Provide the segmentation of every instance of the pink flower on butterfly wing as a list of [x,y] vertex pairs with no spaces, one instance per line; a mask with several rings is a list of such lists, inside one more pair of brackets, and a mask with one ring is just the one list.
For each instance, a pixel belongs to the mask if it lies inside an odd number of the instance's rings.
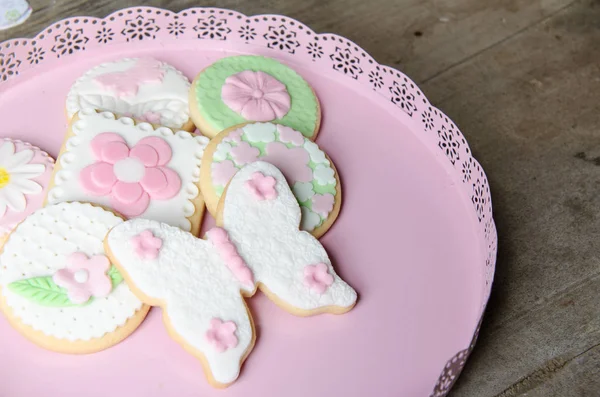
[[230,76],[226,79],[221,92],[221,96],[223,101],[229,108],[248,120],[265,122],[283,118],[289,112],[291,105],[291,99],[285,85],[272,76],[261,71],[256,72],[247,70]]
[[143,214],[148,207],[151,199],[160,200],[167,200],[177,195],[181,187],[181,180],[178,174],[170,168],[164,166],[171,160],[172,154],[171,147],[163,138],[151,136],[143,138],[134,146],[130,149],[124,139],[116,133],[106,132],[98,135],[91,141],[90,146],[97,162],[88,166],[81,171],[79,178],[81,185],[87,193],[97,196],[110,196],[110,206],[127,217],[134,217]]
[[260,172],[256,172],[251,175],[250,179],[246,181],[246,187],[251,193],[254,198],[260,201],[265,200],[271,200],[277,198],[277,192],[275,188],[276,181],[274,177],[270,176],[265,176]]
[[304,284],[309,288],[319,294],[323,294],[327,289],[327,288],[333,284],[334,278],[331,274],[328,273],[328,268],[326,264],[322,263],[319,263],[315,265],[309,265],[305,267],[304,272]]
[[236,324],[232,321],[223,322],[220,318],[213,318],[210,323],[210,327],[205,334],[206,340],[214,346],[217,352],[221,353],[229,349],[236,347],[238,343],[238,338],[234,335],[237,328]]
[[90,258],[85,254],[81,252],[75,252],[68,257],[66,267],[57,271],[53,276],[53,280],[55,284],[66,289],[69,299],[76,304],[81,304],[87,302],[92,296],[100,298],[108,296],[112,289],[112,283],[110,277],[106,274],[110,267],[110,263],[107,257],[103,255],[94,256]]
[[310,159],[309,153],[302,147],[297,147],[289,148],[284,144],[280,142],[271,142],[266,145],[265,149],[266,155],[260,160],[268,162],[280,169],[292,187],[296,182],[310,182],[313,178],[312,169],[308,166]]
[[150,58],[141,58],[136,61],[134,66],[126,70],[102,74],[96,77],[95,81],[105,88],[113,91],[117,97],[128,97],[137,95],[140,85],[147,83],[161,83],[166,72],[161,68],[162,64],[160,61]]
[[135,236],[131,238],[131,243],[138,257],[145,259],[155,259],[158,257],[159,251],[162,247],[163,241],[159,238],[154,236],[151,230],[143,230],[140,234]]

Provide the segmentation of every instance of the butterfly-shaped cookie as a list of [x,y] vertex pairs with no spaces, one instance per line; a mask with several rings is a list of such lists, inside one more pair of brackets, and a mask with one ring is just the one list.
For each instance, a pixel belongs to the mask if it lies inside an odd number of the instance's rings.
[[327,312],[339,314],[346,312],[354,306],[357,298],[356,292],[335,273],[325,249],[311,234],[299,230],[301,212],[297,201],[281,172],[274,166],[265,162],[255,162],[241,169],[232,179],[220,203],[216,227],[206,233],[206,239],[199,239],[186,232],[159,222],[141,219],[127,221],[111,230],[105,241],[107,252],[136,295],[146,303],[163,307],[165,311],[165,321],[172,336],[189,351],[201,360],[211,383],[218,387],[227,386],[238,377],[241,364],[252,348],[255,338],[253,323],[243,297],[252,295],[258,287],[277,304],[298,315],[309,315]]

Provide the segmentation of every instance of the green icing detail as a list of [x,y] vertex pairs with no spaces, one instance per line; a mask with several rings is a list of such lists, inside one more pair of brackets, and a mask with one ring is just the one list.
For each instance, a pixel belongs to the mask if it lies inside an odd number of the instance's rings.
[[123,281],[123,277],[114,265],[111,265],[110,269],[108,270],[107,274],[110,278],[113,286],[113,289]]
[[8,285],[8,289],[15,293],[44,306],[55,307],[77,306],[68,299],[67,290],[55,284],[51,276],[44,276],[42,277],[38,277],[16,281]]
[[291,107],[289,112],[282,118],[275,121],[301,132],[304,136],[309,138],[313,136],[318,121],[318,105],[317,100],[311,88],[305,80],[293,70],[273,59],[260,56],[234,56],[221,59],[205,69],[197,80],[195,88],[196,98],[202,117],[215,129],[220,131],[237,124],[248,122],[243,117],[229,108],[221,99],[221,90],[227,77],[246,70],[262,71],[274,77],[285,85],[291,98]]
[[335,198],[336,194],[336,190],[335,185],[331,184],[325,185],[321,185],[315,180],[313,180],[312,183],[314,192],[317,194],[322,194],[329,193],[333,195]]
[[[89,303],[93,300],[93,296],[86,302],[82,304],[75,304],[69,300],[67,290],[59,286],[53,281],[52,276],[43,276],[26,279],[16,281],[11,283],[7,286],[9,290],[34,302],[42,306],[55,307],[60,307],[81,306]],[[114,290],[124,279],[115,266],[111,266],[107,273],[111,280]]]

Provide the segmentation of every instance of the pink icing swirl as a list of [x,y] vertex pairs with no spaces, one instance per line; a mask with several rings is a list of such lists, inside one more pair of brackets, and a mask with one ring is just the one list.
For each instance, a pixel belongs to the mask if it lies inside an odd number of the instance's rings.
[[238,252],[234,244],[230,240],[227,232],[222,228],[218,227],[214,227],[206,233],[208,240],[212,242],[219,253],[221,257],[233,274],[241,283],[251,287],[254,286],[254,280],[252,272]]
[[248,70],[229,76],[226,80],[221,92],[221,97],[224,103],[232,110],[239,114],[247,120],[260,121],[270,121],[283,118],[289,111],[291,106],[291,99],[285,85],[272,76],[261,71],[256,72]]

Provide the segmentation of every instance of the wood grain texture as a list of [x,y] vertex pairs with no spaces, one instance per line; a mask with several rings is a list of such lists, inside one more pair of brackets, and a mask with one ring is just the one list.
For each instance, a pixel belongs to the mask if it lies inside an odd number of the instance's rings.
[[[600,396],[600,258],[598,209],[600,202],[600,0],[303,0],[212,0],[201,4],[234,9],[249,15],[268,13],[283,14],[302,21],[318,32],[335,32],[356,42],[380,62],[399,68],[419,83],[432,103],[441,108],[458,124],[489,176],[500,237],[496,281],[477,347],[451,395],[455,397],[591,397]],[[23,25],[0,33],[0,40],[31,36],[56,20],[75,15],[104,16],[123,7],[141,5],[134,1],[34,0],[34,15]],[[197,1],[145,1],[144,4],[177,10],[199,5]]]

